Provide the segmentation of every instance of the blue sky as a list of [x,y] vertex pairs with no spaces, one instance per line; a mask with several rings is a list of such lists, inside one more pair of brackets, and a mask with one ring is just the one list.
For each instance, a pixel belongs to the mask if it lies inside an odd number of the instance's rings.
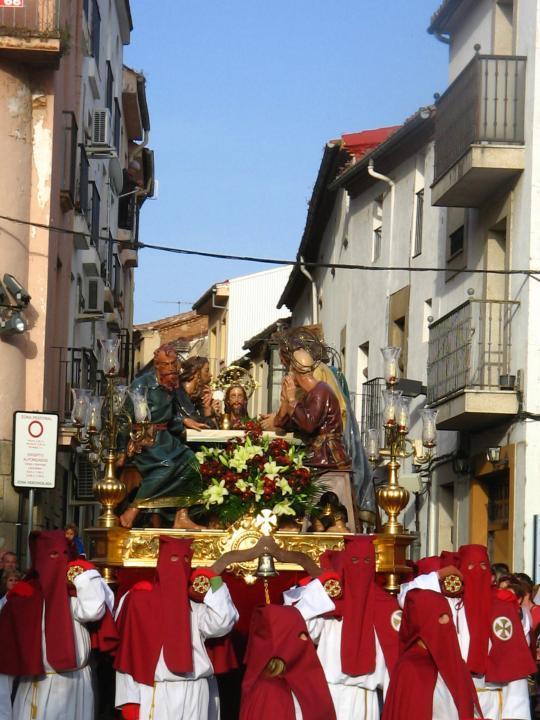
[[[303,231],[307,207],[326,141],[344,133],[397,124],[433,99],[433,93],[443,91],[447,83],[447,47],[425,32],[440,0],[154,0],[131,0],[134,27],[131,44],[125,50],[125,63],[145,73],[151,124],[150,145],[155,151],[159,196],[143,206],[140,240],[144,242],[200,250],[294,259]],[[257,264],[173,255],[141,249],[135,295],[135,322],[145,322],[176,313],[179,306],[162,301],[194,301],[214,282],[268,268]]]

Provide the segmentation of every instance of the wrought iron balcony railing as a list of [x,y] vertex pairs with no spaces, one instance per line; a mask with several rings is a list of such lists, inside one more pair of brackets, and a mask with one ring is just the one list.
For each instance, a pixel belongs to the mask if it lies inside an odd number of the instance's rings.
[[13,2],[10,7],[0,7],[0,36],[14,36],[24,38],[47,38],[60,37],[60,18],[61,4],[60,0],[24,0],[23,4]]
[[[55,347],[54,349],[57,354],[55,365],[56,407],[50,409],[59,412],[61,421],[69,418],[72,407],[72,389],[85,388],[91,390],[93,394],[100,395],[104,393],[105,385],[103,374],[99,367],[97,356],[92,348]],[[129,383],[133,380],[133,346],[128,329],[120,332],[120,371],[122,378]]]
[[518,301],[476,300],[472,299],[458,307],[432,324],[429,330],[428,371],[428,403],[439,402],[466,389],[497,390],[501,387],[501,376],[510,375],[510,366],[512,339],[512,319],[519,306]]
[[524,128],[526,57],[513,56],[476,55],[462,72],[438,100],[435,127],[435,183],[468,151],[472,144],[511,144],[522,145],[524,141]]

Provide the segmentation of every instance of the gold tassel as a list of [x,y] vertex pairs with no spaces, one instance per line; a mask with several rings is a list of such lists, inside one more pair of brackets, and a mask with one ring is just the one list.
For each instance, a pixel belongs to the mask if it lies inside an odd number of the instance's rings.
[[32,688],[31,711],[31,716],[32,720],[36,720],[34,719],[37,718],[38,709],[37,702],[37,698],[38,684],[36,680],[32,684]]

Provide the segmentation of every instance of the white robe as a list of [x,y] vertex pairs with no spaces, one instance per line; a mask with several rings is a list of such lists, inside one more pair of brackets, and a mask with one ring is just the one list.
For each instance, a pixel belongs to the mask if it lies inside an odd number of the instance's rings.
[[[181,675],[175,674],[167,668],[162,650],[155,670],[153,686],[138,683],[130,674],[120,672],[116,672],[116,691],[115,704],[117,708],[128,703],[140,704],[140,720],[220,720],[219,699],[216,681],[213,674],[213,668],[204,644],[205,639],[224,636],[231,631],[239,616],[230,596],[228,587],[224,584],[216,591],[207,591],[203,603],[191,602],[191,638],[193,650],[193,672]],[[117,616],[122,607],[124,596],[118,609]]]
[[284,604],[294,604],[304,617],[311,637],[317,646],[318,655],[326,677],[335,708],[337,720],[379,720],[380,714],[377,690],[382,689],[386,692],[389,680],[382,650],[375,632],[376,650],[376,662],[374,672],[361,676],[351,676],[344,673],[341,667],[341,645],[342,621],[334,618],[323,618],[318,616],[333,610],[335,606],[318,580],[314,580],[304,587],[291,590],[284,594]]
[[[499,684],[486,682],[484,677],[473,676],[483,714],[491,720],[530,720],[530,707],[528,691],[527,678],[520,679],[507,683]],[[451,607],[454,624],[457,630],[457,635],[462,657],[466,661],[468,655],[470,640],[470,636],[464,608],[460,598],[447,598]],[[427,589],[440,592],[439,578],[436,571],[428,574],[422,575],[407,583],[402,584],[398,598],[399,605],[403,607],[406,595],[409,590],[414,588]],[[526,624],[524,631],[526,635],[529,629]]]
[[[112,593],[97,570],[92,569],[84,572],[74,578],[74,584],[77,591],[76,597],[69,598],[73,619],[77,666],[72,671],[56,673],[48,662],[43,620],[42,629],[42,656],[46,674],[38,677],[22,677],[16,695],[13,710],[13,720],[26,720],[32,717],[36,720],[94,720],[94,698],[90,668],[88,663],[91,647],[90,636],[84,624],[100,620],[111,601]],[[36,706],[37,714],[32,716],[32,705]]]

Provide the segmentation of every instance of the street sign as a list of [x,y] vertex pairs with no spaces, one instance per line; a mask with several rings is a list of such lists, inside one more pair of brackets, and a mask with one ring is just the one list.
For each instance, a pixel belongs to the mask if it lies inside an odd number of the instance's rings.
[[58,438],[58,414],[38,412],[15,411],[14,417],[13,483],[15,487],[38,489],[55,488],[56,458]]
[[24,6],[24,0],[0,0],[0,7],[15,8],[23,8]]

